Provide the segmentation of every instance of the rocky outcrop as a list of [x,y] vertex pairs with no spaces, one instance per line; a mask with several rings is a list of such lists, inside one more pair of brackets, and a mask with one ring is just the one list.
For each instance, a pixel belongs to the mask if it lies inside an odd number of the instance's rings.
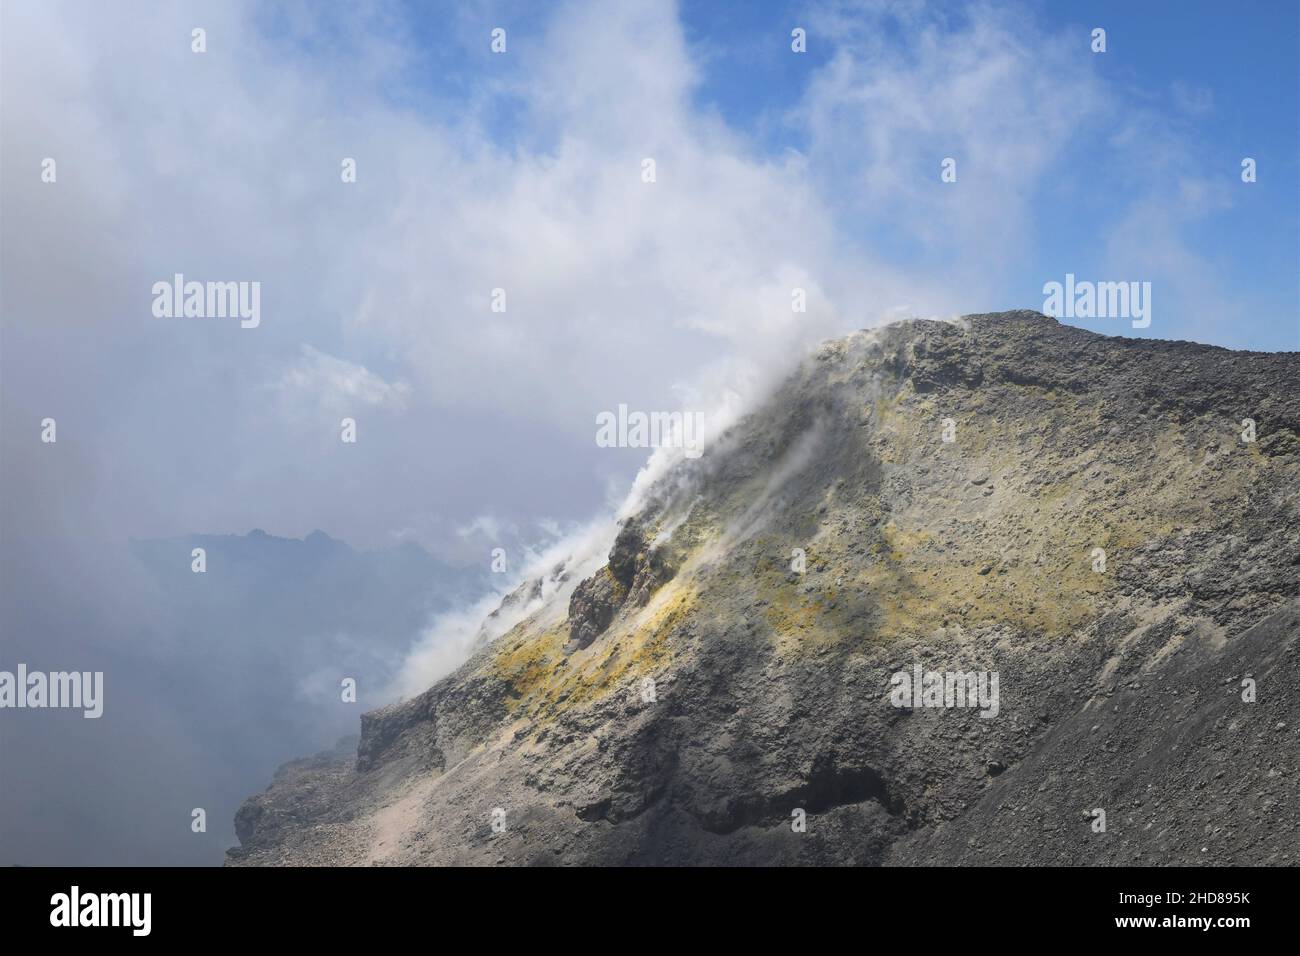
[[639,522],[633,519],[624,523],[620,529],[610,552],[607,566],[578,585],[571,596],[569,605],[570,643],[568,651],[587,647],[603,632],[626,603],[634,608],[646,605],[654,591],[673,575],[675,568],[671,549],[667,547],[649,548]]
[[[557,613],[535,613],[479,649],[463,667],[419,697],[365,716],[359,748],[292,764],[242,809],[232,864],[380,863],[1293,864],[1300,861],[1300,694],[1300,507],[1300,355],[1241,353],[1187,343],[1103,338],[1028,312],[970,316],[960,323],[912,321],[826,343],[767,401],[694,460],[681,461],[618,533],[606,567],[577,584]],[[997,706],[927,706],[925,695],[899,702],[902,680],[928,674],[997,677]]]

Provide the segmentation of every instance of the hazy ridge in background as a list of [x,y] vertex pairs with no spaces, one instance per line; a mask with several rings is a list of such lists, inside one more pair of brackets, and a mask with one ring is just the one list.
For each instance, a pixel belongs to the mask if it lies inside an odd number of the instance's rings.
[[[199,535],[132,542],[129,556],[131,592],[117,595],[131,613],[114,616],[99,602],[49,607],[39,589],[21,593],[12,574],[6,577],[3,612],[12,631],[5,640],[6,653],[36,669],[105,670],[105,717],[86,721],[78,711],[6,711],[0,739],[6,770],[0,789],[0,864],[215,864],[235,838],[230,821],[239,802],[284,760],[317,750],[357,731],[360,711],[380,704],[411,643],[434,615],[480,598],[492,584],[486,565],[464,568],[446,565],[413,543],[363,552],[317,531],[302,541],[254,531],[246,535]],[[207,811],[207,833],[190,832],[191,811],[198,806]],[[357,702],[343,702],[341,680],[347,676],[357,681]],[[207,571],[191,571],[193,548],[206,549]]]

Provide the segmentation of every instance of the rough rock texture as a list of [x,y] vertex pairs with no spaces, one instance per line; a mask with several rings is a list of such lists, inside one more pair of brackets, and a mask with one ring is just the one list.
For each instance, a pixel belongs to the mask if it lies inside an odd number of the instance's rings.
[[[764,404],[694,460],[676,465],[618,536],[607,567],[573,588],[560,613],[535,614],[480,649],[463,667],[418,697],[364,716],[359,747],[290,764],[240,811],[231,864],[753,863],[1300,864],[1300,397],[1300,354],[1252,354],[1177,342],[1106,338],[1020,312],[967,317],[962,323],[911,321],[826,344]],[[997,672],[1000,697],[996,717],[969,707],[895,707],[890,676],[919,664],[927,671]],[[1257,441],[1242,441],[1244,418],[1254,419]]]

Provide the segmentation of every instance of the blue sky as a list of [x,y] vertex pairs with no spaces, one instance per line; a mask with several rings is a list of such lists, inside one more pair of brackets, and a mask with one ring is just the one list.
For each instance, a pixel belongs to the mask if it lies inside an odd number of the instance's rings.
[[[414,539],[442,555],[478,558],[497,540],[530,541],[621,502],[645,455],[594,447],[594,417],[614,407],[730,409],[759,401],[801,353],[830,337],[891,320],[1044,306],[1043,284],[1065,279],[1152,282],[1152,325],[1136,330],[1122,317],[1079,322],[1097,331],[1267,350],[1300,348],[1297,235],[1297,67],[1295,3],[1073,3],[923,4],[908,0],[820,0],[810,3],[457,2],[104,4],[26,1],[4,4],[4,171],[61,160],[56,189],[33,177],[4,177],[5,268],[6,412],[19,422],[59,413],[70,421],[66,521],[113,540],[252,529],[299,537],[319,528],[362,548]],[[152,283],[175,274],[261,282],[264,318],[253,332],[214,323],[160,324],[147,307]],[[365,455],[341,454],[336,431],[344,414],[359,419]],[[487,305],[493,289],[509,290],[509,312],[497,315]],[[1258,183],[1240,182],[1241,157],[1258,160]],[[340,182],[341,158],[356,158],[358,181]],[[793,27],[807,29],[808,53],[790,51]],[[209,31],[203,56],[189,47],[196,24]],[[491,52],[490,31],[507,29],[507,53]],[[43,464],[31,459],[33,487],[51,487]],[[1107,52],[1090,52],[1093,27],[1107,30]],[[957,160],[957,182],[939,179],[943,158]],[[807,313],[792,311],[792,290],[807,292]],[[656,182],[642,181],[644,159],[656,159]],[[529,461],[533,481],[517,480],[518,461]]]
[[[1036,70],[1088,76],[1106,96],[1105,106],[1084,111],[1060,153],[1022,192],[1033,207],[1032,240],[1018,261],[971,310],[1036,306],[1043,283],[1072,271],[1079,279],[1138,280],[1148,277],[1142,255],[1104,252],[1137,203],[1152,202],[1173,219],[1159,231],[1177,234],[1177,254],[1196,275],[1213,275],[1215,305],[1188,309],[1196,289],[1175,289],[1176,276],[1154,275],[1157,319],[1148,330],[1120,329],[1106,320],[1078,323],[1111,334],[1141,334],[1268,350],[1300,348],[1300,228],[1297,52],[1300,5],[1283,2],[1193,2],[1025,3],[1003,20],[1008,36],[1033,48],[1047,40]],[[775,160],[788,151],[806,155],[812,147],[805,101],[816,77],[863,45],[858,29],[911,60],[917,33],[926,28],[958,45],[990,6],[896,4],[688,2],[677,6],[677,20],[696,75],[689,94],[689,107],[703,116],[714,114],[741,137],[752,157]],[[392,25],[418,53],[391,95],[445,116],[473,116],[502,146],[549,147],[548,130],[530,124],[519,88],[528,86],[528,53],[566,13],[544,5],[486,4],[456,10],[410,2],[396,9]],[[865,217],[855,208],[844,229],[846,242],[862,241],[905,265],[941,274],[950,250],[897,235],[889,219]],[[495,25],[505,26],[519,56],[504,62],[488,53],[484,36]],[[792,56],[788,31],[798,25],[809,31],[808,53]],[[1240,183],[1240,162],[1248,155],[1258,163],[1258,182]],[[1107,30],[1105,54],[1090,51],[1092,28]],[[934,179],[929,167],[911,170],[918,183]],[[1150,242],[1138,228],[1128,246]],[[1195,184],[1191,200],[1180,189],[1179,182]],[[570,18],[568,30],[583,31],[581,20]],[[1149,151],[1133,139],[1150,135]]]
[[[1300,154],[1297,55],[1300,44],[1300,5],[1287,2],[1224,3],[1207,0],[1108,2],[1027,4],[1022,7],[1034,31],[1071,35],[1078,39],[1079,55],[1067,68],[1091,69],[1115,89],[1120,101],[1154,111],[1177,129],[1194,155],[1184,157],[1187,164],[1234,186],[1233,206],[1185,226],[1189,242],[1215,264],[1229,285],[1258,291],[1255,298],[1269,307],[1247,325],[1210,329],[1204,340],[1260,349],[1300,349]],[[807,144],[798,123],[798,105],[811,71],[824,67],[836,50],[837,35],[811,36],[807,57],[789,57],[782,27],[805,20],[809,3],[734,5],[687,2],[681,8],[686,33],[705,69],[696,102],[719,111],[732,125],[754,131],[765,149],[802,149]],[[1105,144],[1119,122],[1103,118],[1086,126],[1058,169],[1061,189],[1045,189],[1037,225],[1041,242],[998,306],[1015,307],[1029,301],[1041,275],[1058,276],[1071,269],[1083,277],[1093,264],[1088,233],[1102,234],[1138,189]],[[1252,156],[1266,173],[1248,188],[1236,189],[1242,157]],[[1196,337],[1173,317],[1144,333],[1169,338]],[[1093,55],[1089,40],[1094,26],[1107,29],[1107,52]],[[899,40],[899,22],[885,22],[885,34]],[[953,4],[952,23],[962,21],[961,6]],[[1113,333],[1102,322],[1078,324]]]

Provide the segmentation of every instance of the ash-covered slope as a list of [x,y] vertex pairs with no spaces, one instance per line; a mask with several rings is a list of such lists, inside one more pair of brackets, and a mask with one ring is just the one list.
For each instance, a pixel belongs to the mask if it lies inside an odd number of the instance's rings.
[[[1300,863],[1300,652],[1300,398],[1300,354],[1252,354],[1182,343],[1106,338],[1020,312],[968,317],[962,325],[916,320],[825,344],[772,398],[694,461],[682,461],[619,534],[606,568],[572,588],[568,603],[526,619],[420,697],[364,716],[359,747],[290,764],[239,812],[231,864],[652,863]],[[922,670],[997,674],[997,715],[967,707],[894,707],[890,675]],[[1241,440],[1245,418],[1255,421],[1256,442]]]

